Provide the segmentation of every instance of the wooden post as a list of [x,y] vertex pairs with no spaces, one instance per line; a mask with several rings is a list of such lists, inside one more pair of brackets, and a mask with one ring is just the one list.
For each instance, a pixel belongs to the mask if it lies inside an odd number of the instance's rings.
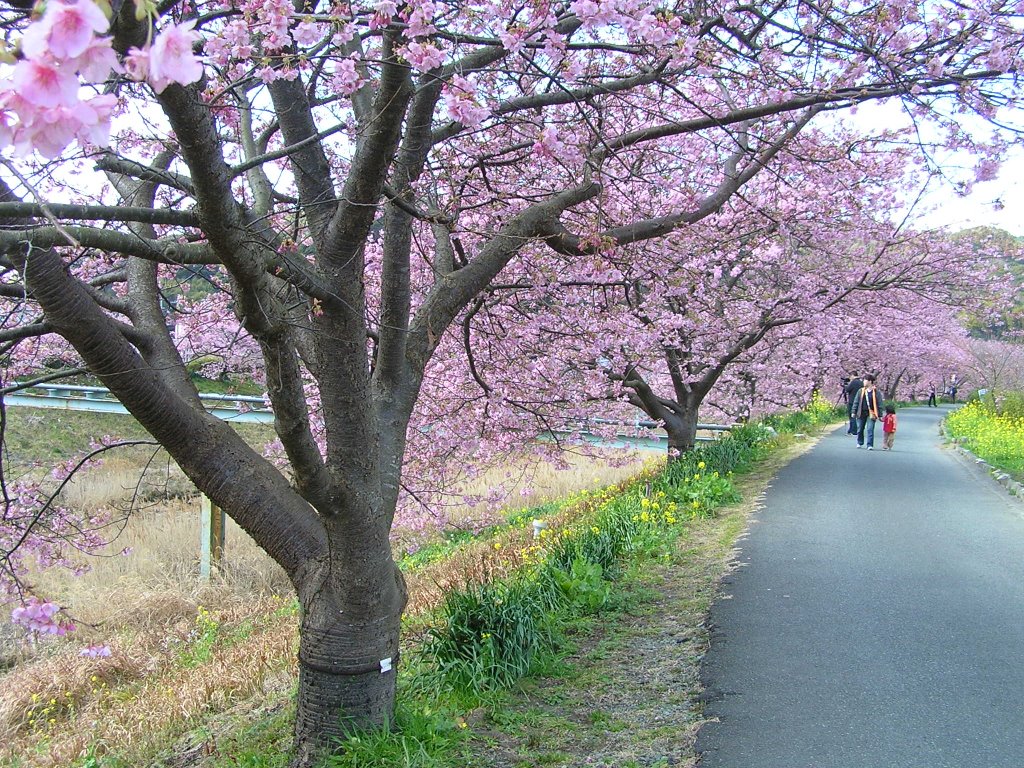
[[220,570],[224,552],[226,521],[226,516],[223,510],[216,505],[206,496],[201,495],[201,532],[200,579],[209,582],[212,572]]

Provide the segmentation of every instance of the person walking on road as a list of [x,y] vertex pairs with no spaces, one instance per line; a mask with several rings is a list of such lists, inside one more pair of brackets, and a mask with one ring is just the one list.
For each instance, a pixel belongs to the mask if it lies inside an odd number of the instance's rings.
[[883,419],[883,450],[891,450],[893,446],[897,425],[897,419],[894,405],[885,405],[885,415]]
[[854,411],[854,401],[857,395],[863,387],[863,379],[854,372],[844,389],[845,398],[847,406],[849,425],[847,434],[854,435],[858,435],[858,417]]
[[933,382],[930,386],[928,402],[928,407],[937,407],[936,394],[936,388]]
[[865,444],[865,435],[867,450],[873,450],[874,434],[875,426],[882,412],[882,404],[881,395],[875,385],[875,376],[867,373],[864,377],[864,385],[854,399],[853,411],[858,418],[857,447],[862,448]]

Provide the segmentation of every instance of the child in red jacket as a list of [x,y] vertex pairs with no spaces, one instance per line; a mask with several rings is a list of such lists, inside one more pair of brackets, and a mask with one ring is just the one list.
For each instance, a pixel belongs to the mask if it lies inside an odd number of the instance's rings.
[[893,446],[897,424],[897,419],[894,406],[888,404],[885,408],[885,415],[883,419],[883,450],[891,450]]

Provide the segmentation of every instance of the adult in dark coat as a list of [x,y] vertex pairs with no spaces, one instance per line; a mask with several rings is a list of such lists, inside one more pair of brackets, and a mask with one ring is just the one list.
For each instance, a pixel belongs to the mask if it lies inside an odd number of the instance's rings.
[[854,412],[854,401],[857,395],[863,387],[863,379],[855,373],[851,377],[844,390],[845,400],[847,404],[848,416],[849,421],[848,434],[853,435],[858,435],[858,417]]
[[876,422],[881,418],[884,411],[882,392],[875,387],[875,377],[870,374],[864,376],[864,386],[854,398],[854,410],[858,417],[857,448],[865,446],[865,435],[867,450],[873,450],[874,430]]

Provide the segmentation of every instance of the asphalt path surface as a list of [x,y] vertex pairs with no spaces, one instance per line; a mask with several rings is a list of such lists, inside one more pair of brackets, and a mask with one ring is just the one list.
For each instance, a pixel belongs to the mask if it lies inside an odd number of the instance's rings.
[[702,727],[697,742],[701,768],[1024,768],[1024,507],[969,461],[941,444],[937,426],[946,409],[902,409],[894,450],[882,452],[880,427],[874,452],[857,448],[842,428],[781,470],[739,546],[738,567],[728,576],[711,611],[712,643],[704,662],[705,715],[719,719]]

